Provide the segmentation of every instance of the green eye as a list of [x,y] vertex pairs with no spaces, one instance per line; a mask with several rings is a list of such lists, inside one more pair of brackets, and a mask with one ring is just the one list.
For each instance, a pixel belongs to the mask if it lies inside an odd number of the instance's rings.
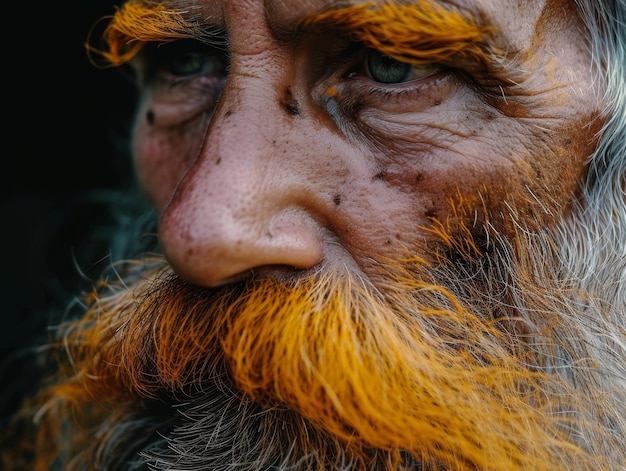
[[433,65],[426,65],[416,66],[403,62],[397,60],[376,50],[370,50],[367,55],[367,74],[374,80],[381,83],[390,84],[407,82],[428,76],[437,70],[437,67]]
[[204,71],[207,61],[206,55],[196,52],[186,52],[177,56],[173,56],[168,63],[168,70],[175,75],[184,76],[198,74]]
[[189,40],[180,40],[165,44],[152,45],[145,50],[144,55],[149,72],[155,76],[184,78],[202,75],[207,76],[225,76],[228,63],[228,58],[223,51],[207,46],[197,41]]

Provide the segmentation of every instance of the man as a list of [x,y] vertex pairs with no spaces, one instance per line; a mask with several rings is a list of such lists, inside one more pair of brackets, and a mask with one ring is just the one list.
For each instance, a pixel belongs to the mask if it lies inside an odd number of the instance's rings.
[[539,0],[506,3],[477,0],[389,2],[335,2],[328,0],[212,0],[155,2],[128,0],[109,20],[103,49],[90,48],[113,65],[131,64],[136,73],[139,98],[132,145],[138,181],[159,214],[159,239],[163,254],[115,268],[121,281],[104,283],[86,298],[87,312],[59,328],[59,348],[68,354],[56,376],[19,415],[33,422],[37,439],[4,461],[10,469],[32,457],[35,469],[320,470],[476,469],[626,469],[626,120],[626,2]]

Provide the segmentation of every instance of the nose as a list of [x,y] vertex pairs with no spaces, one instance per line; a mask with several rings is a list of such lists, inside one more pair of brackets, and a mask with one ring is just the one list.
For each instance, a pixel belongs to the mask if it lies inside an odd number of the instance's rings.
[[230,77],[208,130],[201,153],[179,184],[160,221],[160,239],[165,256],[176,272],[192,283],[209,287],[219,286],[236,280],[254,271],[297,271],[312,268],[322,260],[322,228],[316,216],[315,202],[319,195],[315,186],[315,166],[303,155],[308,135],[304,123],[297,125],[277,94],[270,93],[259,78],[247,76],[240,79]]

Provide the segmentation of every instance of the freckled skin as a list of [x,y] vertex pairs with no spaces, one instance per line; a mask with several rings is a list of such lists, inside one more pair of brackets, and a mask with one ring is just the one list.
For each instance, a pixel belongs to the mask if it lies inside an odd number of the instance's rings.
[[[346,265],[376,280],[378,264],[386,257],[398,257],[404,245],[427,260],[436,242],[427,229],[434,219],[444,222],[459,216],[451,211],[456,203],[487,204],[491,224],[502,234],[512,234],[512,206],[528,228],[536,229],[565,212],[576,191],[599,126],[580,126],[597,115],[600,101],[591,90],[592,79],[581,26],[569,1],[530,1],[513,8],[494,1],[458,1],[459,6],[480,7],[483,15],[501,31],[496,37],[503,50],[517,51],[518,85],[506,89],[507,98],[486,99],[474,86],[455,75],[439,74],[421,83],[395,86],[394,93],[411,86],[418,90],[412,95],[359,94],[371,81],[317,73],[315,63],[325,42],[304,37],[278,38],[276,32],[287,29],[306,14],[328,5],[329,1],[230,0],[197,2],[216,23],[226,28],[230,46],[230,71],[215,110],[195,102],[158,100],[152,89],[145,88],[135,127],[134,150],[138,176],[146,192],[161,212],[160,237],[166,258],[183,277],[202,286],[220,286],[252,270],[281,273]],[[470,207],[466,220],[453,221],[452,225],[476,225]],[[153,114],[153,122],[145,118],[149,109]]]

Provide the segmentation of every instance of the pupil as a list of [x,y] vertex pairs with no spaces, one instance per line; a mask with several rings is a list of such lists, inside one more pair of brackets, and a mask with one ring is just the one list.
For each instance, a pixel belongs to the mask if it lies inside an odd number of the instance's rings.
[[194,52],[187,52],[179,56],[173,58],[170,62],[170,68],[171,72],[177,75],[189,75],[200,72],[202,68],[204,58],[201,54]]
[[398,61],[388,56],[372,50],[368,56],[368,66],[371,77],[375,80],[382,83],[397,83],[406,81],[411,69],[411,65],[409,64]]

